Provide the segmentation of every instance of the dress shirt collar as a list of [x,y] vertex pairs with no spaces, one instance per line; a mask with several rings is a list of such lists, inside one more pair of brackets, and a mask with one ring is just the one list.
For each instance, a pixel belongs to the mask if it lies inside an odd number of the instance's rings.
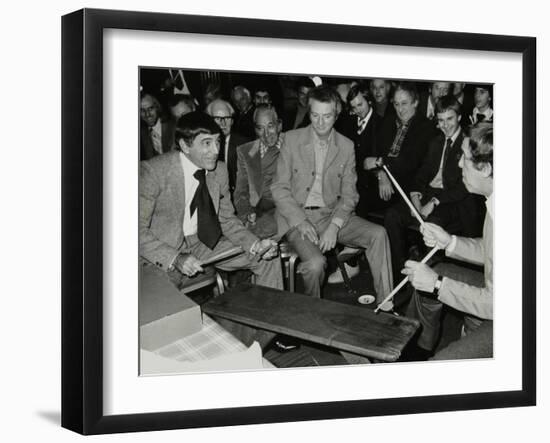
[[357,119],[358,133],[359,134],[361,134],[364,130],[370,119],[373,113],[373,109],[371,106],[366,116],[362,119],[358,117]]
[[[184,173],[185,176],[193,176],[195,172],[201,168],[197,167],[183,152],[180,152],[180,159],[181,163]],[[205,172],[208,173],[208,171]]]
[[[259,140],[259,147],[260,157],[263,158],[265,154],[270,148],[263,143],[262,140]],[[285,134],[281,133],[278,138],[277,142],[276,143],[273,147],[280,151],[280,149],[284,140],[284,135]]]
[[313,134],[313,141],[315,146],[319,146],[323,148],[325,148],[329,146],[332,142],[332,140],[334,136],[334,128],[332,128],[326,140],[321,140],[318,136],[312,126],[311,130]]

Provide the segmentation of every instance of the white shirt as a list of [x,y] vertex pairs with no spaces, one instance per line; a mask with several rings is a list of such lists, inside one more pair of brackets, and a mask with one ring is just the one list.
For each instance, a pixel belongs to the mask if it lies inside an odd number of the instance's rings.
[[224,156],[224,161],[227,165],[228,161],[228,155],[229,143],[231,135],[231,133],[225,137]]
[[180,153],[180,160],[184,175],[185,204],[185,208],[183,222],[183,232],[185,236],[188,236],[197,234],[197,210],[191,217],[190,205],[200,182],[193,175],[199,168],[182,153]]
[[160,118],[158,118],[157,121],[154,126],[150,128],[151,134],[151,138],[153,145],[153,147],[157,153],[162,154],[162,126]]
[[430,96],[427,103],[427,108],[426,117],[431,120],[432,119],[434,118],[435,114],[435,110],[434,105],[433,105],[431,96]]
[[373,113],[373,109],[372,106],[369,110],[369,111],[366,116],[362,119],[358,119],[358,128],[357,132],[359,135],[363,132],[367,125]]

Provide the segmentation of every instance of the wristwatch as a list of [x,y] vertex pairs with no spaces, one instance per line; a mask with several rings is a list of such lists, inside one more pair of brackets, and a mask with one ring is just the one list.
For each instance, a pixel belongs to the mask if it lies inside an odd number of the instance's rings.
[[433,288],[432,294],[437,298],[439,294],[439,290],[440,290],[442,284],[443,276],[439,275],[438,275],[437,279],[434,285],[434,290]]

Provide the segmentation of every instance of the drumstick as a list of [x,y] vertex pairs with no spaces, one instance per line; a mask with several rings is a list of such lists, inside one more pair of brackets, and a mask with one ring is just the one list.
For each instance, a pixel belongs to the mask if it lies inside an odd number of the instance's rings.
[[391,173],[389,171],[385,164],[382,167],[404,200],[411,210],[414,216],[416,217],[422,227],[424,225],[424,221],[416,208],[412,203]]
[[237,246],[224,251],[223,251],[208,258],[201,263],[201,266],[203,266],[211,264],[233,256],[243,252],[243,250],[241,246]]
[[[409,277],[405,277],[390,293],[381,303],[380,302],[374,311],[376,313],[377,313],[382,305],[393,298],[396,293],[407,283]],[[425,264],[437,251],[438,249],[437,245],[432,248],[432,250],[422,259],[421,263]]]

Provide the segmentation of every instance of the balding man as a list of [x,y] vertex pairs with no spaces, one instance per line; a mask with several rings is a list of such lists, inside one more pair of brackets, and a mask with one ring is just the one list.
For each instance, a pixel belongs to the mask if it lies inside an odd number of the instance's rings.
[[284,137],[282,133],[282,123],[277,114],[275,108],[265,104],[261,104],[256,107],[254,114],[255,131],[258,139],[237,147],[238,166],[234,199],[235,208],[238,216],[248,227],[254,233],[261,238],[267,238],[273,236],[277,233],[277,227],[274,216],[275,206],[270,188],[276,171],[277,159],[281,148],[284,143]]
[[221,145],[218,160],[226,163],[229,175],[229,186],[232,197],[235,187],[237,168],[237,159],[236,148],[250,140],[236,133],[232,132],[232,128],[235,114],[234,110],[230,103],[224,100],[216,99],[209,104],[206,109],[206,113],[214,118],[221,130],[223,135],[223,141]]

